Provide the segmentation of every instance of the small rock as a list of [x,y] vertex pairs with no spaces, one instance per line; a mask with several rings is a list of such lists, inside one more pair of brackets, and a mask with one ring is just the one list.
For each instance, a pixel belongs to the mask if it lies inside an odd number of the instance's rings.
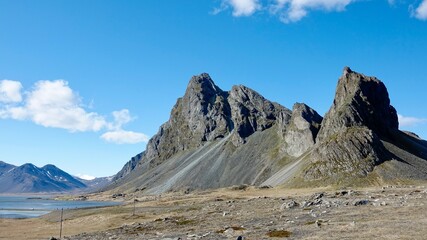
[[313,200],[317,200],[323,197],[324,195],[324,193],[322,192],[320,193],[315,193],[312,197]]
[[301,205],[302,205],[303,208],[309,207],[313,205],[314,203],[311,201],[303,201]]
[[324,200],[320,199],[316,199],[313,203],[314,205],[318,205],[322,204],[322,201]]
[[285,203],[284,202],[280,208],[280,210],[284,210],[285,208],[288,209],[294,208],[300,205],[296,202],[297,201],[292,200],[289,202]]
[[353,205],[356,206],[360,206],[369,204],[369,200],[363,199],[365,200],[359,200],[354,202]]
[[233,236],[235,231],[231,228],[228,228],[228,229],[224,231],[224,234],[229,237],[232,237]]

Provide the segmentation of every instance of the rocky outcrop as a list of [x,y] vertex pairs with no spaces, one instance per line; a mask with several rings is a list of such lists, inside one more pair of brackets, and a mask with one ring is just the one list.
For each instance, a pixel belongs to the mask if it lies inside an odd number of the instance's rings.
[[282,150],[288,154],[294,157],[299,157],[315,144],[315,140],[320,128],[323,119],[316,111],[312,109],[308,106],[302,103],[297,103],[293,106],[292,115],[289,124],[284,125],[283,132],[285,144],[283,144]]
[[126,163],[123,167],[112,179],[112,181],[117,181],[117,180],[122,178],[127,175],[136,168],[138,164],[141,160],[144,155],[145,155],[145,152],[143,152],[131,158],[131,160]]
[[245,139],[257,131],[262,131],[271,127],[277,122],[277,120],[283,116],[291,116],[291,111],[278,104],[268,101],[258,93],[251,89],[241,85],[238,86],[233,86],[229,94],[228,100],[231,108],[232,119],[236,134],[236,136],[233,140],[236,146],[237,145],[244,143]]
[[317,144],[311,154],[311,165],[304,173],[305,180],[313,180],[330,179],[334,181],[339,181],[342,179],[354,177],[363,177],[374,170],[374,167],[379,164],[387,158],[387,152],[384,148],[378,136],[371,130],[365,127],[348,127],[333,135],[321,142]]
[[381,81],[374,77],[369,77],[352,71],[349,67],[345,67],[343,74],[339,80],[333,104],[331,108],[325,116],[321,128],[317,137],[317,143],[310,156],[311,163],[304,173],[304,178],[308,180],[329,178],[334,180],[346,178],[353,176],[364,176],[373,171],[375,166],[391,158],[381,142],[381,137],[389,137],[396,131],[398,131],[398,122],[396,110],[390,104],[388,92],[385,86]]
[[319,133],[317,141],[321,141],[348,127],[359,126],[365,126],[381,136],[389,136],[394,131],[398,130],[398,120],[397,113],[394,107],[390,105],[390,101],[387,89],[381,81],[374,77],[369,77],[359,73],[352,71],[349,67],[345,67],[341,78],[339,79],[333,104],[322,122],[322,127]]

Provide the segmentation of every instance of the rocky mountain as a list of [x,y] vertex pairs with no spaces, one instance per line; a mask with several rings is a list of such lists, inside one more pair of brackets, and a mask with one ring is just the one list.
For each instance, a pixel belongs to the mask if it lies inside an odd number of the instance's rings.
[[86,185],[60,169],[53,165],[47,165],[41,168],[40,168],[28,163],[21,166],[15,166],[1,162],[0,165],[0,193],[26,193],[49,192],[59,192],[80,190],[86,188]]
[[338,82],[334,102],[323,119],[315,110],[302,103],[296,103],[291,110],[268,100],[253,90],[244,86],[233,86],[230,91],[222,91],[207,74],[192,77],[182,98],[178,99],[172,110],[170,119],[160,127],[159,131],[149,142],[145,151],[132,159],[116,176],[113,183],[105,190],[128,191],[143,189],[147,193],[156,193],[184,189],[201,189],[223,187],[239,184],[262,185],[275,185],[283,184],[291,186],[377,184],[427,180],[427,143],[414,135],[399,130],[396,110],[391,106],[387,90],[384,84],[376,78],[357,73],[346,67]]

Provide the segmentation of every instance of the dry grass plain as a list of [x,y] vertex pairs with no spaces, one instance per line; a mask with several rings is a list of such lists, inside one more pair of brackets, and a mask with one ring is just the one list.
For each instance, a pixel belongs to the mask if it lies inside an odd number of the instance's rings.
[[[124,205],[109,207],[66,211],[64,216],[63,231],[64,239],[237,239],[240,235],[246,239],[427,239],[427,186],[391,186],[370,188],[346,189],[319,188],[315,189],[286,189],[282,188],[264,189],[240,187],[201,192],[183,193],[171,193],[158,196],[128,195],[123,199]],[[0,239],[48,239],[59,236],[59,212],[54,212],[36,219],[0,219]],[[91,200],[98,199],[111,200],[110,195],[90,195]],[[133,199],[137,199],[134,216]]]

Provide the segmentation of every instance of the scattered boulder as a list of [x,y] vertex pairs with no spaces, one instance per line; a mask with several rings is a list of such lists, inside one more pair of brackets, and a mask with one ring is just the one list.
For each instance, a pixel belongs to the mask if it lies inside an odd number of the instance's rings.
[[280,206],[280,210],[289,209],[291,209],[299,206],[299,205],[296,201],[292,200],[286,203],[283,203],[281,207]]
[[358,200],[353,203],[353,206],[360,206],[369,204],[370,202],[371,201],[365,199],[363,200]]
[[311,197],[313,200],[317,200],[321,199],[324,195],[323,191],[322,193],[316,193]]

